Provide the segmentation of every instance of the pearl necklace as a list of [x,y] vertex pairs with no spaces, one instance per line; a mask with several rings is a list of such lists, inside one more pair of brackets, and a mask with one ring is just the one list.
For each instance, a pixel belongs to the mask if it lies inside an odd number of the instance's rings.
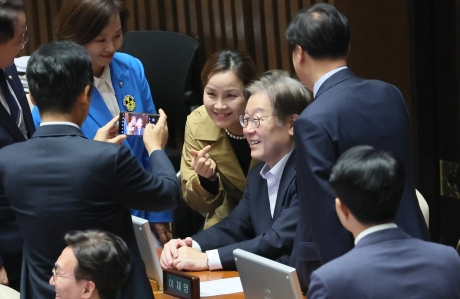
[[225,132],[226,132],[228,136],[234,139],[241,140],[246,139],[244,135],[243,136],[235,135],[228,131],[229,130],[225,128]]

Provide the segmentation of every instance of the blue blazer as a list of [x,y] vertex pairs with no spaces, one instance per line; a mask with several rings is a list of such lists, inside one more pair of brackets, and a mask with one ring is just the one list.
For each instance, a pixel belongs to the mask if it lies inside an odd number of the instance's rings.
[[369,234],[359,241],[355,248],[346,254],[324,265],[312,274],[310,287],[307,295],[307,299],[340,298],[372,298],[376,299],[401,298],[460,298],[460,258],[457,252],[450,247],[413,238],[398,228],[392,228]]
[[[320,87],[313,102],[306,108],[295,122],[294,131],[297,155],[297,176],[299,191],[299,204],[301,219],[293,250],[298,252],[299,260],[291,260],[291,265],[296,267],[302,289],[306,291],[312,269],[307,265],[318,253],[322,265],[340,256],[353,249],[353,237],[340,223],[335,207],[335,197],[328,182],[331,169],[343,152],[356,145],[369,145],[381,150],[390,152],[404,163],[406,176],[405,191],[396,218],[397,225],[413,237],[429,240],[428,230],[416,198],[412,162],[411,124],[405,102],[400,92],[395,86],[376,80],[365,80],[357,77],[348,69],[343,69],[330,77]],[[309,239],[312,235],[314,244]]]
[[[128,111],[124,105],[124,98],[129,95],[133,96],[135,103],[135,108],[133,112],[157,113],[153,101],[148,83],[144,74],[144,69],[141,62],[136,58],[124,53],[115,53],[110,65],[112,83],[121,113],[122,112]],[[109,110],[97,89],[93,87],[92,92],[92,101],[90,107],[88,116],[81,128],[83,135],[91,139],[95,137],[97,130],[106,124],[113,118]],[[148,170],[150,169],[148,154],[145,149],[143,141],[140,137],[129,136],[124,142],[124,145],[128,147],[136,157],[141,165]],[[132,214],[146,219],[152,222],[168,222],[172,221],[172,212],[168,211],[160,213],[156,213],[133,210]],[[37,107],[34,107],[32,114],[37,128],[41,122],[41,119]]]
[[248,181],[243,197],[233,211],[228,216],[218,223],[192,237],[200,246],[203,251],[217,249],[224,269],[236,269],[233,254],[234,249],[239,248],[283,263],[288,265],[299,217],[296,181],[295,158],[295,150],[289,158],[285,166],[280,183],[273,218],[271,214],[266,180],[259,175],[264,163],[260,163],[252,168],[247,177]]
[[66,233],[72,230],[100,229],[111,232],[119,236],[126,242],[131,254],[131,270],[129,276],[117,298],[153,298],[145,267],[139,253],[133,229],[129,208],[133,208],[157,211],[175,208],[181,191],[173,166],[162,150],[155,151],[150,155],[152,169],[151,173],[144,169],[126,147],[104,142],[89,140],[83,136],[80,130],[70,125],[48,125],[39,127],[30,140],[3,148],[0,152],[0,191],[5,193],[9,199],[24,239],[24,263],[21,282],[21,298],[34,299],[51,298],[55,295],[54,288],[48,284],[51,274],[51,269],[61,252],[66,246],[63,238]]
[[[22,260],[22,255],[23,241],[16,222],[14,213],[11,208],[7,199],[3,193],[0,193],[0,265],[5,267],[9,279],[19,279]],[[29,105],[21,82],[19,78],[15,65],[5,68],[5,74],[7,78],[12,77],[8,81],[13,90],[18,101],[22,109],[23,116],[28,133],[26,137],[30,138],[35,131]],[[26,139],[4,106],[0,104],[0,148],[19,142],[25,141]]]

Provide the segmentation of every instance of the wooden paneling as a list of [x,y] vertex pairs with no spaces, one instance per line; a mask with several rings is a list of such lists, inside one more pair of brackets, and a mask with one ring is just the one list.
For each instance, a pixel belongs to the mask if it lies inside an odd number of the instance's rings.
[[[288,45],[284,37],[285,31],[289,22],[299,9],[321,2],[332,3],[335,1],[294,0],[133,0],[126,0],[125,4],[130,13],[130,17],[127,21],[127,30],[161,30],[179,32],[194,37],[201,43],[201,57],[203,61],[211,54],[222,49],[236,49],[247,52],[253,57],[259,72],[271,69],[285,69],[293,72]],[[33,52],[39,45],[53,40],[53,21],[64,0],[28,0],[26,10],[30,40],[26,47],[19,55],[27,55]]]

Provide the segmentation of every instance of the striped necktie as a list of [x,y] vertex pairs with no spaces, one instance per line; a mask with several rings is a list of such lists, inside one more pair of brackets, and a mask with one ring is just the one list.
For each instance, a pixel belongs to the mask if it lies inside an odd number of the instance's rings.
[[10,91],[10,90],[6,81],[6,77],[3,69],[0,72],[0,87],[2,91],[7,104],[8,104],[11,116],[16,123],[17,125],[19,122],[19,107],[16,100]]

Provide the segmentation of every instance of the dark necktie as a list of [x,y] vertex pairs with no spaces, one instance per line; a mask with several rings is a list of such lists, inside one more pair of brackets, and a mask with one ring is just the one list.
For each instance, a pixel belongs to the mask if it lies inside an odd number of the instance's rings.
[[17,103],[14,97],[11,93],[6,82],[6,77],[3,69],[0,72],[0,88],[1,88],[7,104],[8,104],[11,116],[16,123],[17,124],[18,124],[19,116],[19,108]]

